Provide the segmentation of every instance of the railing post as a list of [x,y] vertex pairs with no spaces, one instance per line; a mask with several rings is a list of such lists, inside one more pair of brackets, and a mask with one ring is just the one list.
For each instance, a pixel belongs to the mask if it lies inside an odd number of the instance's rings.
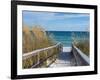
[[[40,56],[38,51],[37,56],[38,60],[37,58],[38,61],[37,62],[39,65],[40,60]],[[39,67],[40,66],[38,66],[38,67]]]
[[[49,60],[47,58],[47,67],[49,63]],[[48,56],[48,49],[46,52],[48,58]]]
[[[47,59],[47,51],[44,50],[44,53]],[[47,67],[47,60],[45,62]]]

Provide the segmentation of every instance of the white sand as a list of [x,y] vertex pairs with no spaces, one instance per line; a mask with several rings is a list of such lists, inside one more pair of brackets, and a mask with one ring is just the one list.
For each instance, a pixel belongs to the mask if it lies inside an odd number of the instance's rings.
[[70,52],[72,48],[70,47],[63,47],[63,52]]

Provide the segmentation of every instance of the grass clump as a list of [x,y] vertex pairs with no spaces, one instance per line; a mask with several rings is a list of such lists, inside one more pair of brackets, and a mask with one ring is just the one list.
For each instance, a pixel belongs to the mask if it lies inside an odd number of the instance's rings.
[[78,48],[84,53],[88,56],[90,55],[89,52],[90,52],[89,47],[89,41],[87,40],[83,40],[85,41],[80,41],[76,43],[78,44],[75,44],[77,48]]
[[22,41],[23,39],[22,43],[23,41],[22,47],[23,45],[23,53],[25,53],[33,51],[35,48],[35,44],[34,46],[35,42],[35,39],[32,35],[29,28],[27,26],[23,27],[22,31],[23,30],[22,32],[23,34],[22,38],[23,36]]
[[73,44],[82,51],[85,55],[89,56],[90,54],[89,55],[90,51],[90,47],[89,44],[90,46],[89,39],[86,39],[84,36],[83,39],[79,40],[78,41],[78,37],[73,33]]
[[34,50],[43,48],[51,46],[55,44],[56,43],[53,43],[52,39],[48,36],[50,35],[47,35],[44,29],[38,26],[34,26],[31,30],[29,27],[25,26],[24,28],[23,26],[23,53],[25,53],[30,52]]
[[[33,51],[39,49],[44,48],[55,45],[56,44],[54,40],[52,39],[51,35],[47,35],[46,31],[41,27],[39,26],[34,26],[30,29],[28,26],[24,26],[22,30],[24,31],[22,31],[23,33],[23,40],[22,38],[23,42],[23,45],[22,43],[23,49],[23,54]],[[23,59],[23,64],[22,64],[24,69],[27,68],[29,68],[36,63],[38,62],[36,61],[42,61],[48,57],[49,56],[54,54],[55,56],[58,52],[55,50],[57,49],[51,49],[51,51],[50,49],[51,53],[47,51],[40,52],[39,55],[35,56],[36,57],[33,56],[28,59],[24,60]],[[47,64],[48,63],[44,62],[42,64],[37,67],[42,67],[43,66],[44,67],[45,66],[46,68]]]

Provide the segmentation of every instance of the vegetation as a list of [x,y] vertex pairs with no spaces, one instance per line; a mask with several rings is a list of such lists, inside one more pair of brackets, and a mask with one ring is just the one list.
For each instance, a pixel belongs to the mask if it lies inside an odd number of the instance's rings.
[[90,53],[89,46],[89,41],[87,40],[83,40],[85,41],[80,41],[76,44],[75,44],[77,47],[78,48],[84,53],[88,56],[89,56],[89,51]]
[[73,40],[73,44],[78,48],[85,54],[88,56],[91,54],[89,54],[90,52],[89,44],[90,46],[89,42],[89,39],[86,39],[84,36],[83,39],[79,40],[78,40],[76,35],[72,34],[74,35]]
[[[22,30],[23,30],[23,54],[30,52],[34,50],[35,50],[48,47],[51,46],[52,46],[56,43],[55,42],[52,38],[51,35],[47,35],[45,30],[39,26],[33,26],[33,28],[32,29],[28,28],[30,27],[24,26]],[[48,51],[43,51],[39,53],[38,54],[38,55],[33,56],[25,60],[23,60],[23,65],[22,63],[24,69],[25,68],[29,68],[33,65],[37,63],[38,61],[42,61],[51,55],[54,55],[47,60],[52,61],[55,55],[57,58],[57,52],[58,54],[59,50],[58,48],[53,48],[55,49],[52,49]],[[48,63],[47,62],[46,60],[45,62],[41,63],[42,64],[36,67],[46,67]]]
[[23,26],[23,53],[25,53],[30,52],[34,50],[43,48],[51,46],[55,44],[55,42],[54,44],[52,40],[51,37],[48,36],[50,35],[47,35],[44,29],[38,26],[33,26],[32,30],[31,28],[30,30],[29,28],[25,26],[24,28]]

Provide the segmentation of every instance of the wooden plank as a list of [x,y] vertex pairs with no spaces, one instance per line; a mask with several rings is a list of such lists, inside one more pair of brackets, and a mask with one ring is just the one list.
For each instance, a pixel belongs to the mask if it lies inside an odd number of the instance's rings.
[[88,56],[87,56],[75,46],[73,44],[72,49],[73,53],[76,60],[77,65],[84,65],[88,64],[89,65],[90,64],[90,60]]

